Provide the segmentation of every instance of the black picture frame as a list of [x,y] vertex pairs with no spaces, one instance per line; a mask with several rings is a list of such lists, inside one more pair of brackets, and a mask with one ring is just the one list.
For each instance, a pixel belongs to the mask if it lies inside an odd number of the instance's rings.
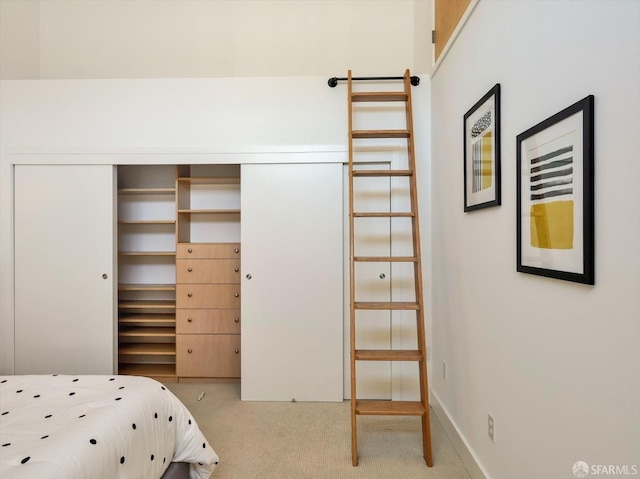
[[542,276],[591,285],[595,284],[594,257],[594,95],[589,95],[525,131],[517,136],[517,271]]
[[500,124],[500,84],[498,83],[491,88],[488,92],[465,113],[463,121],[464,127],[464,212],[470,212],[476,210],[501,205],[501,147]]

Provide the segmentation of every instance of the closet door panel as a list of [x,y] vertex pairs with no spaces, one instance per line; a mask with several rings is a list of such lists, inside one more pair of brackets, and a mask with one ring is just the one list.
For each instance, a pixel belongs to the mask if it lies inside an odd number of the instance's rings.
[[15,318],[15,374],[111,374],[114,370],[115,305],[114,246],[114,167],[110,165],[16,165],[14,172]]
[[343,274],[342,267],[342,165],[337,164],[242,165],[241,179],[242,213],[242,324],[242,400],[343,401],[342,363],[343,332],[342,327]]

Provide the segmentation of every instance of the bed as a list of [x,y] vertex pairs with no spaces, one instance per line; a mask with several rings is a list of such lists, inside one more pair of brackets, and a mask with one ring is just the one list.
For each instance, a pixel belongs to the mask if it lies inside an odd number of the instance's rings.
[[218,456],[208,443],[191,414],[180,400],[162,384],[150,378],[130,376],[52,375],[28,375],[24,376],[0,376],[0,478],[5,479],[112,479],[118,478],[145,479],[209,478],[218,462]]

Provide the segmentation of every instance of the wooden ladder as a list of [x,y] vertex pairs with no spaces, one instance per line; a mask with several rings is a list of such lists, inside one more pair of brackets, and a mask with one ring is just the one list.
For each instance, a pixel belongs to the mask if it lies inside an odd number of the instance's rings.
[[[426,351],[418,210],[416,182],[413,125],[411,99],[411,77],[408,69],[402,78],[404,86],[403,91],[353,92],[354,79],[349,69],[348,80],[349,175],[350,247],[350,352],[351,386],[352,454],[353,467],[358,465],[357,432],[357,415],[393,416],[420,416],[422,425],[423,455],[428,466],[432,467],[432,459],[427,379]],[[420,401],[366,400],[358,399],[356,384],[356,364],[360,361],[413,361],[418,362]],[[407,310],[415,311],[417,343],[417,350],[359,350],[356,343],[356,329],[361,318],[356,314],[362,310],[387,310],[391,316],[393,311]],[[364,302],[356,300],[356,271],[355,264],[361,262],[381,262],[385,263],[410,262],[413,266],[415,302]],[[370,218],[411,218],[413,255],[381,257],[357,256],[355,249],[355,218],[365,221]],[[354,210],[354,180],[366,177],[408,177],[411,210],[402,212],[359,212]],[[354,167],[354,139],[407,138],[406,169],[368,170]],[[406,115],[406,125],[405,129],[353,130],[353,102],[402,102]]]

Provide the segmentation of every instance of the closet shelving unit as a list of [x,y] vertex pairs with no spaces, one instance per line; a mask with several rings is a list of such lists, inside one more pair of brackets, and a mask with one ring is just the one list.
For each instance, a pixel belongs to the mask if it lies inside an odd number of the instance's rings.
[[[230,219],[239,223],[240,207],[231,207],[227,204],[217,205],[213,208],[210,199],[216,190],[240,190],[240,177],[237,165],[202,165],[199,170],[198,166],[186,165],[179,165],[177,169],[177,215],[178,219],[177,232],[177,243],[192,243],[209,242],[210,238],[202,238],[196,231],[198,222],[207,223],[213,223],[221,219]],[[205,203],[197,200],[198,196],[205,198]],[[198,190],[205,194],[197,195]]]
[[[146,375],[165,381],[176,380],[176,358],[175,243],[176,220],[175,216],[176,184],[173,166],[120,166],[118,172],[119,275],[118,296],[118,374]],[[161,279],[164,283],[149,283],[151,278]]]
[[177,252],[176,264],[177,274],[176,306],[177,322],[176,326],[177,372],[180,380],[238,380],[240,373],[240,166],[236,164],[215,164],[211,165],[180,165],[176,166],[177,184],[176,214],[177,220],[176,232]]

